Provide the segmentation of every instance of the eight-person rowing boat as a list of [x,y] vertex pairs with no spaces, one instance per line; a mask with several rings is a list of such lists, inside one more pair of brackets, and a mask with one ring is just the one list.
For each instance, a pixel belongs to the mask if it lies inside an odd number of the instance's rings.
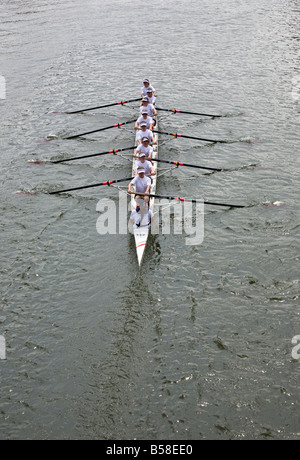
[[[139,153],[139,159],[134,158],[133,162],[132,173],[135,177],[130,183],[128,187],[128,191],[131,195],[131,208],[132,212],[131,219],[134,215],[133,229],[136,246],[136,249],[139,265],[141,265],[148,237],[151,224],[151,219],[153,215],[155,197],[148,197],[147,194],[155,194],[156,191],[157,177],[156,173],[157,169],[157,161],[153,164],[148,160],[142,161],[145,157],[145,153]],[[158,152],[157,135],[155,135],[156,144],[153,146],[152,159],[158,159]],[[146,194],[144,197],[134,194],[139,193]]]
[[[179,166],[191,168],[198,168],[213,171],[222,171],[222,169],[185,163],[158,158],[158,134],[171,135],[177,138],[186,138],[215,143],[228,141],[209,139],[175,133],[167,133],[158,131],[157,110],[166,110],[175,113],[182,113],[179,110],[161,109],[155,106],[157,95],[155,90],[150,84],[149,80],[145,79],[141,91],[141,98],[84,109],[80,111],[66,112],[72,114],[117,105],[124,105],[130,102],[140,101],[139,110],[135,119],[106,127],[66,137],[65,139],[72,139],[113,128],[119,128],[124,125],[135,123],[136,137],[136,146],[112,150],[98,153],[52,161],[52,163],[58,163],[109,154],[118,155],[120,151],[133,150],[132,176],[128,178],[114,179],[98,183],[49,192],[51,194],[64,193],[77,190],[81,190],[93,187],[108,186],[122,182],[129,182],[127,191],[131,197],[131,209],[130,220],[132,224],[139,267],[142,262],[154,213],[155,198],[160,198],[182,202],[203,203],[207,205],[242,208],[246,206],[240,205],[220,203],[198,199],[186,198],[169,195],[156,195],[157,177],[157,168],[158,162],[171,164],[178,168]],[[183,113],[206,116],[213,118],[223,116],[182,111]]]
[[[142,117],[139,117],[134,128],[138,129],[136,136],[136,143],[137,147],[134,153],[132,171],[134,178],[130,183],[128,187],[128,193],[131,194],[131,219],[135,241],[137,255],[139,266],[141,265],[147,242],[151,225],[151,220],[153,216],[155,198],[146,196],[149,194],[155,194],[157,181],[157,161],[153,162],[152,160],[158,160],[158,134],[152,132],[153,126],[157,129],[158,125],[156,112],[153,104],[148,104],[149,100],[147,96],[143,96],[141,109]],[[143,82],[148,86],[144,89],[151,94],[154,91],[150,85],[148,79]],[[145,196],[135,195],[135,192],[145,194]]]

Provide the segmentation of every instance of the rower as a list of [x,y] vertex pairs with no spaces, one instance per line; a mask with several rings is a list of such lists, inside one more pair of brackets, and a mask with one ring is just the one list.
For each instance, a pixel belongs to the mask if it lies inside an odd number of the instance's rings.
[[147,219],[144,225],[142,222],[142,220],[144,216],[139,205],[140,204],[137,204],[136,209],[131,212],[130,218],[130,222],[132,225],[134,230],[140,227],[145,227],[150,228],[151,226],[151,222],[154,215],[151,209],[149,208],[147,212]]
[[[147,89],[149,88],[150,84],[150,83],[149,79],[144,79],[143,81],[143,85],[144,85],[141,89],[141,96],[142,98],[147,95]],[[155,88],[152,86],[153,91],[153,95],[156,97],[157,96]]]
[[146,160],[150,160],[152,159],[153,147],[149,145],[149,138],[147,137],[143,137],[142,139],[142,143],[138,145],[139,146],[135,149],[134,156],[135,157],[139,157],[139,154],[143,152],[145,155]]
[[142,100],[140,108],[140,110],[141,114],[143,110],[147,109],[148,113],[148,115],[152,118],[157,116],[157,112],[153,105],[149,103],[149,99],[148,97],[144,97]]
[[153,94],[153,89],[150,85],[147,90],[147,96],[149,100],[149,103],[153,105],[154,106],[156,102],[156,98]]
[[140,129],[140,123],[145,122],[146,122],[147,126],[147,129],[153,130],[154,124],[154,122],[152,118],[148,115],[148,111],[147,108],[144,108],[141,113],[141,115],[137,120],[135,123],[135,130]]
[[142,144],[142,140],[145,136],[146,137],[149,139],[149,142],[152,146],[152,144],[156,144],[156,142],[152,132],[150,129],[147,129],[147,123],[144,121],[143,120],[140,124],[140,129],[137,133],[136,137],[137,145]]
[[135,192],[145,194],[144,198],[143,196],[135,195],[135,199],[138,200],[144,200],[148,205],[149,201],[149,196],[147,196],[149,193],[151,185],[151,180],[150,178],[145,176],[145,171],[144,167],[140,166],[137,170],[138,175],[134,177],[128,186],[128,192],[130,195],[134,193],[132,189],[133,185],[135,188]]
[[147,176],[152,176],[156,175],[156,174],[153,167],[151,162],[146,159],[146,156],[144,152],[140,152],[138,156],[139,158],[136,163],[137,168],[135,172],[136,176],[138,174],[138,170],[140,167],[144,168],[146,177]]

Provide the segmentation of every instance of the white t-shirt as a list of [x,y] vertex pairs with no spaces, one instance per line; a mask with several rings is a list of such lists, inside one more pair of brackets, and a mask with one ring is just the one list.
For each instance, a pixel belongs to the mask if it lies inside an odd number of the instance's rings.
[[[144,96],[147,96],[147,91],[149,87],[150,86],[146,87],[144,85],[141,89],[141,94],[144,94]],[[152,86],[151,86],[153,90],[153,95],[155,91],[155,88]]]
[[131,182],[135,187],[135,192],[138,193],[145,193],[148,185],[151,186],[151,180],[150,178],[145,176],[142,179],[139,175],[135,177]]
[[148,129],[144,130],[146,131],[140,130],[138,131],[136,137],[137,142],[145,137],[147,137],[148,138],[150,143],[152,143],[152,131]]
[[149,129],[151,124],[152,122],[153,124],[153,121],[151,117],[147,116],[146,120],[145,118],[144,120],[143,116],[140,116],[137,121],[139,125],[141,125],[139,124],[143,121],[146,121],[147,125],[147,129]]
[[137,168],[141,166],[143,166],[145,170],[145,175],[147,175],[151,174],[151,169],[152,165],[150,161],[147,160],[143,163],[142,163],[139,158],[136,163],[136,168]]
[[[139,228],[141,225],[142,214],[140,209],[139,211],[133,210],[130,216],[131,223],[132,221],[133,227],[134,229]],[[154,215],[152,211],[149,209],[147,213],[147,220],[143,219],[143,222],[145,222],[142,226],[150,228],[151,224],[150,222]]]
[[147,94],[147,96],[149,100],[149,104],[150,104],[154,105],[156,102],[156,98],[157,97],[153,96],[150,98]]
[[153,117],[154,115],[154,106],[152,104],[148,104],[147,108],[146,106],[141,106],[140,109],[141,114],[143,110],[146,109],[147,109],[148,113],[148,116]]
[[137,148],[137,155],[139,155],[141,153],[145,153],[146,159],[151,155],[152,156],[153,151],[153,147],[148,146],[146,147],[142,144],[140,144]]

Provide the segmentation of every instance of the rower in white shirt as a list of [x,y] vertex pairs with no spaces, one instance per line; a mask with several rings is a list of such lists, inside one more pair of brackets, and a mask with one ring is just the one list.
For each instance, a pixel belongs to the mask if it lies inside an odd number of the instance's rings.
[[[143,97],[147,95],[147,89],[148,89],[150,85],[151,87],[149,79],[144,79],[143,81],[143,85],[144,85],[141,89],[141,97]],[[156,98],[157,96],[157,95],[154,87],[152,85],[153,92],[153,94]]]
[[146,137],[149,139],[149,142],[151,145],[156,143],[155,139],[151,130],[147,129],[147,123],[144,121],[143,120],[140,124],[140,129],[137,133],[136,137],[137,145],[142,144],[142,140],[145,136]]
[[[150,178],[145,176],[145,171],[144,167],[140,166],[137,171],[138,175],[134,177],[131,181],[128,186],[128,192],[130,195],[136,193],[140,193],[145,194],[144,196],[136,195],[135,194],[135,199],[139,199],[143,200],[143,198],[148,205],[149,201],[149,196],[147,196],[149,193],[151,185],[151,180]],[[133,189],[134,186],[134,191]]]
[[134,153],[134,157],[139,157],[140,152],[141,153],[145,153],[146,160],[151,160],[153,151],[153,147],[149,145],[149,138],[147,137],[143,137],[142,140],[142,144],[139,144]]
[[155,124],[152,118],[148,115],[148,111],[147,108],[144,108],[141,113],[141,115],[137,120],[135,123],[135,128],[136,130],[140,129],[140,125],[142,122],[146,122],[147,124],[147,129],[153,130],[154,124]]
[[140,167],[144,168],[146,177],[147,176],[152,176],[156,174],[153,167],[151,162],[146,159],[146,156],[144,152],[140,152],[142,153],[139,153],[139,158],[136,163],[136,167],[135,174],[137,175]]
[[154,105],[149,103],[149,99],[148,97],[144,97],[142,100],[140,108],[140,110],[141,114],[143,110],[147,109],[148,113],[148,115],[152,118],[157,116],[157,112],[154,106],[152,106]]
[[142,227],[145,227],[150,228],[151,226],[151,222],[154,215],[150,208],[148,208],[145,221],[145,211],[144,214],[139,205],[140,204],[137,204],[136,209],[131,212],[130,219],[130,223],[132,224],[132,228],[135,229]]
[[147,96],[149,100],[149,103],[153,105],[154,106],[156,102],[156,98],[153,94],[153,89],[150,85],[147,90]]

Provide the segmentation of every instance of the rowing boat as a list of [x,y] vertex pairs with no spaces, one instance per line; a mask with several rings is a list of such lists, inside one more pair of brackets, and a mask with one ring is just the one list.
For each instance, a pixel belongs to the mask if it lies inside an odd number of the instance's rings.
[[[139,227],[133,229],[134,236],[136,248],[137,257],[139,266],[141,266],[146,247],[150,229],[148,213],[144,199],[136,199],[134,195],[132,195],[131,200],[131,212],[135,211],[137,205],[139,205],[141,209],[142,217]],[[155,194],[156,190],[157,178],[157,162],[154,161],[153,168],[156,174],[152,176],[152,184],[150,190],[150,194]],[[153,145],[153,149],[152,158],[158,159],[158,133],[153,133],[156,144]],[[154,212],[155,197],[151,197],[149,203],[149,209]],[[132,174],[134,177],[137,164],[136,166],[137,159],[133,157]],[[157,119],[155,129],[158,129]],[[137,138],[136,140],[136,146],[137,144]]]
[[[152,132],[155,142],[153,146],[152,158],[151,185],[149,195],[149,209],[144,198],[146,193],[139,193],[145,184],[139,184],[138,191],[132,189],[132,182],[128,187],[128,191],[131,195],[130,207],[131,211],[130,222],[130,230],[132,225],[132,232],[134,235],[137,257],[139,266],[141,266],[147,244],[151,223],[153,228],[153,223],[151,220],[154,214],[154,206],[155,198],[162,199],[166,199],[169,201],[176,200],[181,202],[200,203],[207,205],[234,208],[244,208],[249,206],[235,204],[221,203],[209,201],[203,201],[203,199],[197,199],[168,195],[160,195],[156,194],[157,177],[157,168],[158,162],[174,164],[177,169],[179,166],[196,168],[214,171],[222,171],[222,169],[185,163],[179,161],[163,160],[158,159],[158,134],[163,135],[171,135],[175,137],[185,138],[209,141],[214,143],[219,142],[227,143],[227,141],[207,139],[174,133],[167,133],[158,131],[157,120],[155,128]],[[117,183],[131,181],[135,176],[135,172],[137,168],[137,159],[133,154],[132,173],[133,177],[109,180],[103,182],[48,192],[50,195],[71,192],[78,190],[88,189],[92,187],[107,186]],[[119,149],[115,149],[103,152],[69,158],[50,162],[53,163],[58,163],[109,154],[115,154],[122,151],[136,149],[136,146]],[[119,123],[103,128],[67,137],[64,139],[74,139],[86,135],[125,125],[136,121],[137,119]],[[119,105],[124,105],[126,101],[119,102],[80,111],[93,110],[98,108]],[[154,233],[157,233],[159,220],[157,217]],[[180,110],[169,110],[175,113],[180,113]],[[45,162],[33,161],[37,164],[44,164]],[[186,113],[197,114],[193,112],[181,112]],[[136,135],[136,145],[138,140]],[[106,230],[103,234],[107,233],[107,226]]]

